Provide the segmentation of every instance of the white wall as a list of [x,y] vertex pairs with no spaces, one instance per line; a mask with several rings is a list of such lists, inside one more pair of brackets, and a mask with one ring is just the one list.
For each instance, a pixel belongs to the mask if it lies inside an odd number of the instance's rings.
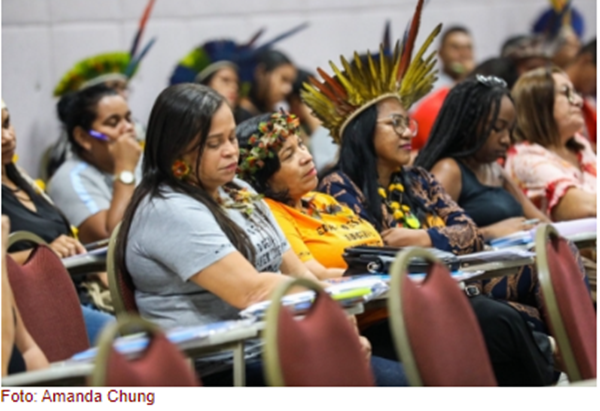
[[[280,43],[279,48],[287,52],[298,65],[314,70],[317,66],[326,67],[328,60],[338,61],[339,54],[349,55],[354,50],[376,49],[380,41],[385,20],[392,19],[393,36],[400,37],[417,1],[415,0],[157,0],[144,37],[144,42],[156,35],[158,39],[131,84],[133,90],[130,101],[134,116],[145,123],[155,98],[165,86],[176,62],[196,45],[210,38],[227,37],[243,41],[261,27],[266,27],[265,40],[296,24],[307,21],[311,25],[307,30]],[[41,153],[57,138],[59,127],[55,114],[55,102],[52,92],[59,79],[79,59],[101,52],[128,50],[146,0],[2,0],[2,96],[9,106],[18,137],[19,164],[36,176]],[[466,25],[475,35],[477,60],[494,56],[505,38],[528,31],[533,21],[548,4],[548,0],[431,0],[424,13],[418,45],[437,23]],[[596,36],[596,0],[575,0],[575,5],[586,18],[585,40]]]

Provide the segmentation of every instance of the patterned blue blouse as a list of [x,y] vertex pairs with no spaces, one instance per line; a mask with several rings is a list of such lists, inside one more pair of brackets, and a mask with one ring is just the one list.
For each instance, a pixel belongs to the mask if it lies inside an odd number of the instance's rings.
[[[413,196],[420,204],[423,209],[429,210],[431,215],[437,216],[443,220],[445,226],[428,227],[425,221],[425,227],[431,239],[433,247],[457,254],[466,254],[481,251],[484,244],[483,239],[476,225],[452,199],[435,179],[432,174],[419,167],[405,167],[402,172],[407,173],[411,184],[410,189]],[[365,207],[366,199],[359,187],[345,174],[340,172],[335,172],[328,175],[321,181],[318,190],[334,197],[340,203],[349,207],[362,218],[374,224],[373,217]],[[394,226],[396,222],[383,203],[382,207],[383,216],[382,227],[386,229]]]

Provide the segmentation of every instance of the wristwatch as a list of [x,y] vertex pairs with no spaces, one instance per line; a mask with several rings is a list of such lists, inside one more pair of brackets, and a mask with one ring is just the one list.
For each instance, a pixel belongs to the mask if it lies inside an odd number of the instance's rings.
[[114,177],[114,181],[119,181],[124,184],[129,185],[134,184],[135,182],[135,176],[133,172],[129,171],[126,170],[121,172]]

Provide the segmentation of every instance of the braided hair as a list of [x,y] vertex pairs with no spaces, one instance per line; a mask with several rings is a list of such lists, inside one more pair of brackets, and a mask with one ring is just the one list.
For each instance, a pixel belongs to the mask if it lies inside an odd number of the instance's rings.
[[427,142],[415,161],[415,165],[430,170],[440,160],[445,157],[458,158],[467,158],[476,153],[486,142],[498,117],[502,98],[506,96],[513,101],[505,82],[495,77],[478,76],[457,84],[448,94],[438,115]]

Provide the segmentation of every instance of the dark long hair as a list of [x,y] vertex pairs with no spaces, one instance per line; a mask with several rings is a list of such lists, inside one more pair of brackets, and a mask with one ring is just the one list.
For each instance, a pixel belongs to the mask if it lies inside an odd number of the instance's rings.
[[419,166],[429,170],[442,158],[449,157],[457,159],[470,157],[478,151],[486,142],[498,117],[502,98],[507,97],[512,101],[509,90],[498,82],[491,80],[487,83],[473,79],[466,80],[454,86],[446,98],[438,115],[426,144],[419,154],[415,161],[415,166]]
[[118,95],[118,93],[113,89],[102,84],[87,88],[80,91],[66,94],[57,102],[57,113],[59,118],[65,129],[72,150],[76,155],[81,155],[84,150],[75,139],[74,134],[74,130],[79,127],[86,131],[90,130],[97,116],[97,108],[98,104],[103,97]]
[[[283,53],[276,50],[268,49],[259,53],[256,57],[256,66],[261,67],[266,73],[270,73],[279,67],[290,64],[293,65],[291,59]],[[254,106],[262,113],[270,112],[273,107],[267,107],[264,100],[264,96],[260,95],[261,92],[255,78],[251,85],[248,97]]]
[[[191,149],[200,151],[194,169],[198,170],[213,116],[224,103],[224,99],[212,89],[203,85],[188,83],[183,83],[166,88],[157,98],[150,114],[142,167],[143,176],[140,184],[135,190],[125,214],[117,240],[116,251],[116,258],[119,269],[124,273],[128,272],[125,263],[125,253],[128,235],[134,215],[142,200],[148,196],[152,198],[164,198],[164,188],[168,187],[176,192],[185,194],[206,206],[213,215],[220,227],[231,242],[251,263],[255,261],[256,251],[247,234],[231,220],[223,209],[205,189],[181,181],[173,175],[172,166],[175,161],[181,158],[187,148],[197,140],[196,145]],[[227,183],[230,188],[240,189],[235,183]]]
[[[244,179],[253,186],[256,191],[264,196],[285,204],[289,203],[290,199],[287,191],[283,192],[276,192],[272,190],[268,183],[269,178],[275,174],[281,167],[281,163],[276,152],[274,156],[264,159],[264,166],[259,169],[251,176]],[[250,149],[253,147],[249,143],[250,137],[258,132],[259,124],[270,120],[273,113],[265,113],[251,118],[240,123],[236,128],[236,135],[240,149]],[[240,155],[240,161],[243,159]]]
[[97,115],[97,108],[98,102],[104,97],[118,94],[115,90],[110,88],[103,84],[91,87],[76,92],[70,92],[61,97],[56,106],[57,114],[59,120],[64,131],[50,150],[48,161],[45,172],[49,179],[65,161],[68,153],[70,150],[81,157],[84,152],[84,150],[74,138],[74,129],[79,126],[85,130],[90,130],[92,124],[95,120]]
[[[375,226],[378,231],[382,231],[384,226],[383,221],[382,201],[378,191],[377,155],[375,151],[374,140],[378,113],[376,105],[372,105],[361,113],[346,126],[343,132],[338,163],[327,173],[341,172],[348,176],[353,183],[361,190],[366,200],[365,209],[369,217],[369,221]],[[406,173],[399,173],[402,183],[407,189],[404,193],[404,200],[410,208],[416,211],[417,217],[422,218],[423,211],[421,203],[416,200],[408,188],[412,185]]]
[[26,192],[31,199],[38,198],[42,201],[51,206],[61,218],[65,226],[66,233],[69,235],[72,235],[71,225],[64,215],[54,204],[50,202],[42,195],[38,194],[30,184],[25,179],[14,163],[10,163],[5,166],[6,176],[20,189]]

